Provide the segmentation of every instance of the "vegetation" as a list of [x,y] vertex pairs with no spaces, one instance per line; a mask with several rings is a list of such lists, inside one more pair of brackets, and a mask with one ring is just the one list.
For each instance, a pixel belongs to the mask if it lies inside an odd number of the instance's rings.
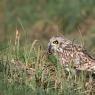
[[[22,3],[22,0],[16,1],[18,0],[13,0],[10,2],[6,0],[5,0],[1,2],[2,6],[1,7],[5,10],[1,11],[1,13],[4,12],[5,16],[6,14],[5,19],[3,16],[3,19],[5,35],[13,34],[14,36],[14,33],[16,26],[20,28],[18,29],[21,29],[18,18],[21,21],[25,29],[31,32],[31,27],[33,28],[35,25],[36,24],[40,21],[50,24],[53,22],[54,23],[58,24],[60,27],[61,31],[64,31],[69,33],[73,31],[79,27],[81,23],[82,23],[89,17],[94,18],[95,16],[95,0],[24,0]],[[42,24],[41,23],[39,27],[41,27]],[[33,29],[32,32],[34,33]],[[2,17],[1,20],[2,22]],[[41,30],[44,31],[46,30]],[[42,34],[43,36],[43,33]]]
[[0,95],[95,95],[95,79],[92,78],[92,76],[87,77],[85,72],[76,73],[72,68],[70,72],[66,72],[63,67],[59,64],[57,59],[53,56],[48,56],[47,53],[47,44],[50,37],[56,35],[64,34],[69,38],[84,46],[88,51],[91,55],[95,56],[95,4],[95,0],[22,0],[1,0],[0,5],[0,60]]
[[77,75],[78,73],[76,73],[72,68],[69,73],[68,71],[66,74],[66,72],[62,66],[58,63],[57,59],[53,56],[48,56],[46,53],[46,49],[45,51],[42,45],[41,45],[39,41],[35,40],[32,44],[33,45],[28,44],[30,45],[25,44],[23,47],[20,46],[19,37],[18,31],[16,31],[16,35],[15,44],[14,46],[10,41],[7,48],[2,50],[0,53],[1,60],[0,61],[0,91],[1,95],[92,95],[90,94],[94,95],[95,93],[94,82],[92,77],[90,74],[89,78],[86,77],[86,73],[84,72],[82,72]]

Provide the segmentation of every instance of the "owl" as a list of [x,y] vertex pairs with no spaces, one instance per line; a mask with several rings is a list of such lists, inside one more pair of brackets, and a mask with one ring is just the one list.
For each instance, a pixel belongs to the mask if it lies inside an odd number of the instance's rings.
[[55,36],[57,37],[52,37],[49,42],[48,45],[48,53],[51,54],[52,54],[58,58],[58,62],[64,66],[67,66],[72,65],[75,69],[79,70],[94,71],[95,71],[95,59],[90,56],[83,47],[66,38],[64,36],[60,37],[61,36]]

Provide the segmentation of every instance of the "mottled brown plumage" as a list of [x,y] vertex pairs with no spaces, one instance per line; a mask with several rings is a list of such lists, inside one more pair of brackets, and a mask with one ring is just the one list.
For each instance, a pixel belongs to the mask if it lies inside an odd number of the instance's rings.
[[63,36],[64,37],[53,37],[51,38],[49,43],[48,44],[48,50],[49,54],[53,54],[58,57],[59,61],[59,63],[63,64],[65,66],[66,64],[66,66],[70,64],[72,65],[73,64],[76,69],[79,70],[80,70],[95,71],[95,59],[92,58],[86,51],[87,50],[82,49],[84,48],[80,46],[67,39]]

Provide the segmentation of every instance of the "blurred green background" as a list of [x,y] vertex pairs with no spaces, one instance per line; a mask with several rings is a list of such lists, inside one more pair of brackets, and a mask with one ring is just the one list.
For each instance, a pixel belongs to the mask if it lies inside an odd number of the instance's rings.
[[41,41],[46,44],[47,41],[51,36],[63,34],[67,36],[71,39],[80,41],[81,42],[83,41],[85,44],[89,49],[93,48],[94,51],[95,41],[95,0],[1,0],[0,3],[0,44],[1,46],[7,42],[11,40],[14,44],[15,39],[15,35],[16,29],[16,27],[21,35],[20,39],[23,44],[25,40],[25,37],[29,43],[30,42],[36,39]]

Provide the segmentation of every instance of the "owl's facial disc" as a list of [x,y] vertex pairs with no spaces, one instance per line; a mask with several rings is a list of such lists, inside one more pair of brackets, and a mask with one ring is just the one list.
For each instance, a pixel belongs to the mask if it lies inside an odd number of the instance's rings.
[[58,36],[56,37],[52,37],[49,42],[48,45],[48,53],[51,54],[56,54],[60,52],[64,52],[63,51],[66,46],[69,46],[67,45],[72,43],[72,42],[64,37],[62,36],[63,37]]
[[54,39],[50,40],[50,42],[48,44],[48,53],[51,54],[55,53],[59,47],[60,42],[56,39]]

